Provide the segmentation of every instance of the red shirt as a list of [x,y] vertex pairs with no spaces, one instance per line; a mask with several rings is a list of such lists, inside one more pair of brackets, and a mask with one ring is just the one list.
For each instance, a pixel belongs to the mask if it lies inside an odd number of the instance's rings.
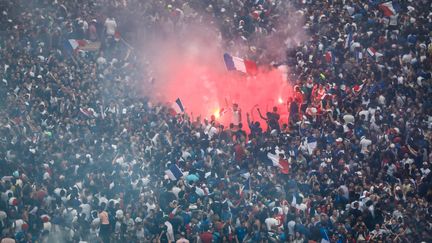
[[201,234],[200,237],[201,241],[204,243],[212,243],[213,237],[212,233],[209,232],[205,232]]
[[281,173],[284,174],[288,174],[289,172],[289,162],[285,159],[279,159],[279,163],[282,168],[281,169]]

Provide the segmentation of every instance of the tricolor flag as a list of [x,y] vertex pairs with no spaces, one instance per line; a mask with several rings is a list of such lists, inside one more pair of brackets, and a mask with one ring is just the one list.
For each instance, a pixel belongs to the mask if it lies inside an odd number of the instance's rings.
[[180,99],[181,98],[177,98],[175,102],[172,105],[172,107],[177,114],[185,112],[184,111],[184,107]]
[[72,39],[68,39],[65,45],[66,51],[67,49],[70,53],[80,51],[78,50],[85,51],[97,51],[100,49],[101,43],[99,42],[93,42],[86,40]]
[[392,1],[388,1],[388,2],[383,3],[379,5],[379,9],[382,11],[383,11],[384,16],[386,16],[387,17],[396,15],[400,10],[400,6]]
[[375,48],[371,47],[369,47],[368,49],[367,47],[367,52],[370,57],[375,57],[376,53],[377,52]]
[[71,49],[75,51],[75,50],[79,49],[80,46],[85,46],[87,43],[87,41],[85,40],[69,39],[68,42],[70,46]]
[[183,172],[180,169],[176,164],[171,164],[168,170],[165,171],[165,173],[169,178],[169,179],[174,181],[177,180],[183,176]]
[[275,154],[273,154],[270,152],[267,153],[267,158],[271,160],[273,165],[274,166],[278,166],[276,167],[282,168],[282,164],[281,166],[279,162],[280,160],[279,154],[284,154],[285,156],[285,151],[281,149],[278,148],[280,147],[276,147],[275,150]]
[[232,56],[226,53],[224,55],[224,59],[227,69],[230,71],[236,70],[245,73],[252,74],[252,75],[257,73],[257,64],[253,61]]

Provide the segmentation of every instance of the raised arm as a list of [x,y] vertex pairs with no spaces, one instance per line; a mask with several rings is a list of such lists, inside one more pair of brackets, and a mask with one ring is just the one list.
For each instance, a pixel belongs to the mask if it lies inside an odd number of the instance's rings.
[[259,108],[257,108],[257,110],[259,114],[259,115],[261,118],[262,119],[267,121],[268,119],[266,117],[262,116],[261,112]]

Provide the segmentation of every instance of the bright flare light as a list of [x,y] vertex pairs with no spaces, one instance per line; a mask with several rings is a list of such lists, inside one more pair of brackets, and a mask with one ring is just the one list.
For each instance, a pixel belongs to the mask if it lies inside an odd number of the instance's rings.
[[283,101],[281,97],[279,97],[278,100],[279,104],[283,104]]
[[218,109],[216,109],[213,114],[217,120],[218,119],[220,118],[220,110]]

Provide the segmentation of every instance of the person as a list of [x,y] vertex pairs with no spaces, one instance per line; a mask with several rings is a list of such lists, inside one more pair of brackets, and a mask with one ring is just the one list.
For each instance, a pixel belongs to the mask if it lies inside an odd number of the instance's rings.
[[289,168],[290,166],[288,160],[286,159],[284,154],[282,153],[279,154],[279,159],[280,171],[282,174],[287,175],[289,174]]
[[105,33],[107,36],[114,37],[114,36],[116,33],[117,27],[117,23],[114,17],[110,16],[108,16],[105,21],[104,25],[105,29]]
[[290,98],[287,103],[288,108],[289,112],[289,122],[294,122],[294,123],[298,121],[299,119],[299,108],[300,110],[298,103],[296,99]]
[[237,103],[233,103],[232,108],[232,124],[233,124],[235,129],[238,129],[239,126],[242,121],[242,113],[241,109]]
[[247,120],[248,126],[250,130],[249,138],[255,138],[260,137],[262,133],[262,129],[260,125],[259,121],[254,121],[256,122],[251,121],[250,115],[251,114],[247,113]]
[[[210,5],[181,1],[170,2],[172,13],[164,1],[124,1],[82,0],[79,5],[74,1],[3,1],[0,16],[0,44],[0,129],[0,239],[18,242],[103,242],[102,238],[121,239],[125,241],[166,242],[184,231],[186,240],[195,241],[202,237],[207,241],[234,241],[233,232],[244,242],[278,241],[299,240],[351,242],[372,239],[385,242],[432,242],[431,228],[432,220],[432,150],[430,141],[432,125],[430,94],[432,45],[429,30],[432,15],[425,0],[392,2],[397,13],[390,18],[379,1],[288,1],[245,1],[241,6],[228,1]],[[273,127],[263,134],[259,122],[251,117],[248,125],[257,130],[244,141],[233,124],[208,139],[204,119],[189,118],[188,114],[172,115],[168,105],[142,91],[142,80],[151,79],[145,90],[152,92],[161,80],[153,78],[155,74],[167,76],[151,58],[153,51],[135,52],[137,43],[154,43],[163,47],[165,42],[188,43],[193,22],[221,32],[220,38],[205,38],[205,43],[214,43],[263,65],[273,62],[289,63],[288,81],[296,80],[295,96],[299,98],[299,122],[284,126],[280,133]],[[107,9],[109,18],[115,20],[114,36],[121,32],[123,41],[104,43],[107,36],[103,9]],[[278,176],[279,153],[285,154],[290,166],[287,176]],[[276,208],[278,212],[275,218],[282,225],[268,235],[266,221]],[[103,41],[99,50],[89,50],[82,44],[92,44],[79,38],[94,38]],[[191,36],[195,41],[208,31],[197,31]],[[267,156],[275,151],[275,165]],[[166,222],[170,222],[173,231],[168,234]],[[70,44],[82,45],[73,50]],[[188,48],[176,48],[181,53]]]
[[265,120],[267,123],[268,128],[268,132],[270,132],[274,130],[279,131],[280,131],[280,127],[279,123],[280,115],[279,116],[277,107],[273,107],[272,112],[267,112],[265,118],[261,113],[261,112],[259,108],[257,110],[261,119]]
[[206,230],[199,235],[199,238],[202,243],[209,243],[213,242],[213,235],[209,228],[208,230]]
[[181,232],[180,234],[180,238],[175,242],[178,243],[187,243],[191,242],[189,240],[184,237],[186,237],[185,232]]
[[108,212],[106,212],[104,207],[102,206],[99,213],[100,225],[100,231],[99,233],[104,243],[109,243],[110,241],[111,227],[110,225]]

